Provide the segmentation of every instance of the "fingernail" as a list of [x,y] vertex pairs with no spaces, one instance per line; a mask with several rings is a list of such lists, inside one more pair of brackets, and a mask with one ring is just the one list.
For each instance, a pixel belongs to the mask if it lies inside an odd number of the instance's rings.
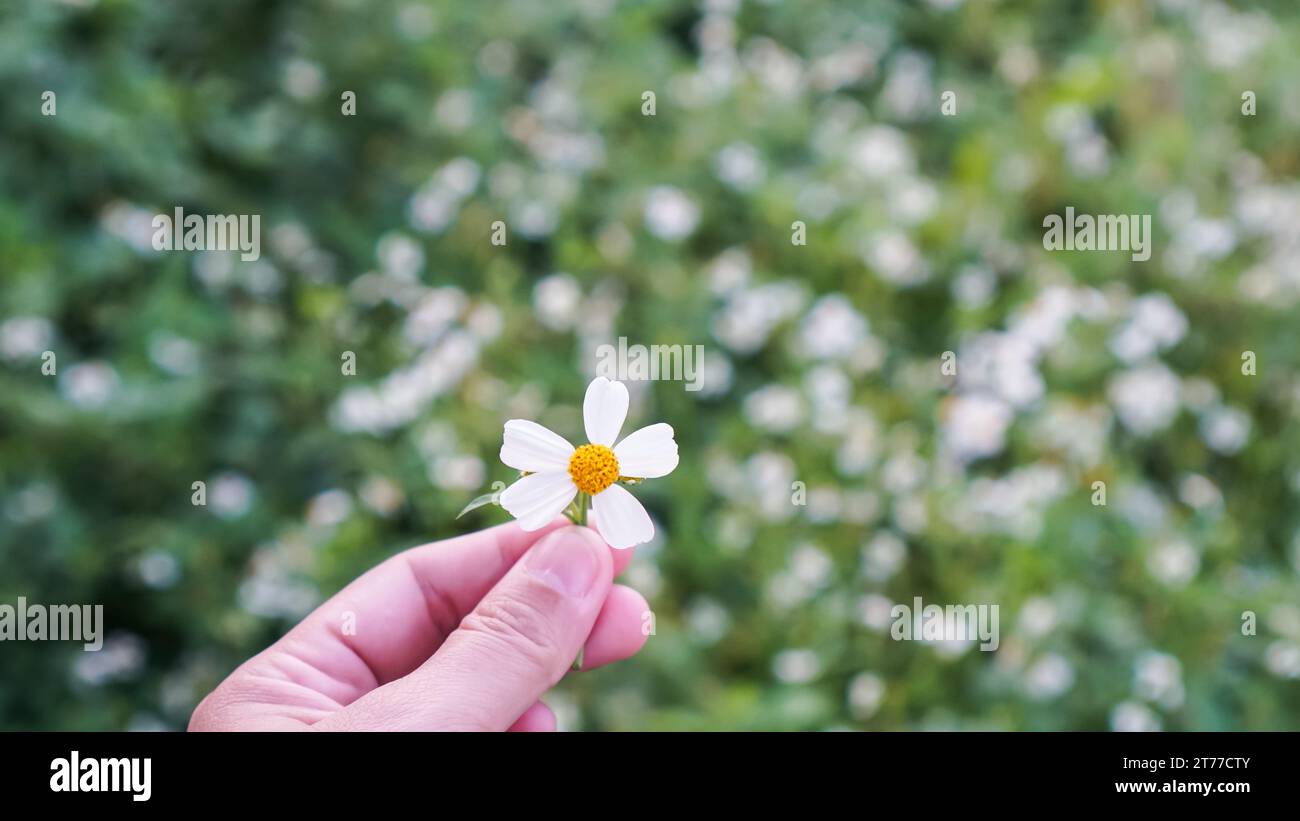
[[525,559],[525,568],[532,575],[542,580],[550,586],[574,598],[582,598],[590,591],[600,571],[600,560],[596,549],[604,549],[597,535],[587,528],[570,527],[548,535],[532,548]]

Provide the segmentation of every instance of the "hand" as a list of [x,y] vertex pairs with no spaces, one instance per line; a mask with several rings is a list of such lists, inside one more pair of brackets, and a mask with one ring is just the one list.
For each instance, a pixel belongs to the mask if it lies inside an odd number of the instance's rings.
[[583,670],[629,657],[645,643],[641,624],[648,606],[640,594],[611,580],[631,559],[632,550],[613,550],[590,528],[572,526],[560,518],[540,531],[524,532],[514,523],[405,551],[378,565],[343,589],[273,645],[239,667],[199,704],[190,722],[190,730],[485,730],[554,731],[556,717],[539,698],[569,670],[584,644]]

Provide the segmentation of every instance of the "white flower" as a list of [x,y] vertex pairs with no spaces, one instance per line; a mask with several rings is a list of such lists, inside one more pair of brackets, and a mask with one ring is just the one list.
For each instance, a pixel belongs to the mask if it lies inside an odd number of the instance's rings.
[[694,231],[699,221],[701,213],[699,206],[679,189],[669,186],[656,186],[648,193],[644,208],[645,224],[650,232],[661,239],[669,241],[678,241],[684,239]]
[[960,396],[953,401],[946,419],[943,431],[944,446],[957,460],[963,463],[994,455],[1002,451],[1005,445],[1006,431],[1014,419],[1014,410],[1000,399],[977,393]]
[[610,546],[621,549],[651,541],[655,528],[645,508],[617,482],[621,479],[659,478],[672,472],[680,461],[672,427],[662,422],[642,428],[615,444],[626,417],[629,401],[628,391],[622,383],[598,376],[588,387],[583,406],[584,426],[590,444],[576,448],[561,436],[530,420],[513,419],[506,422],[500,458],[505,465],[528,473],[500,495],[500,503],[526,531],[539,530],[561,513],[580,492],[591,496],[595,514],[595,527]]
[[1122,424],[1130,431],[1139,436],[1147,436],[1160,431],[1171,425],[1178,414],[1180,403],[1180,381],[1176,375],[1161,363],[1153,362],[1136,369],[1124,372],[1112,378],[1108,384],[1107,393]]
[[1159,717],[1151,709],[1140,703],[1132,701],[1127,701],[1119,704],[1112,710],[1110,718],[1111,729],[1116,732],[1158,732],[1161,728]]
[[1030,698],[1040,701],[1053,699],[1065,693],[1073,685],[1075,677],[1072,665],[1061,654],[1049,653],[1037,661],[1025,672],[1024,686]]

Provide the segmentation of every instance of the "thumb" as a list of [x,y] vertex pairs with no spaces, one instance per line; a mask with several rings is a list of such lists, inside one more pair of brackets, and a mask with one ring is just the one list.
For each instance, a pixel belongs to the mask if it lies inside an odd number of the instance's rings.
[[316,725],[320,729],[403,730],[506,730],[566,673],[589,635],[611,586],[613,571],[610,550],[596,532],[586,527],[565,527],[540,539],[479,603],[429,660],[405,677],[368,693],[340,712]]

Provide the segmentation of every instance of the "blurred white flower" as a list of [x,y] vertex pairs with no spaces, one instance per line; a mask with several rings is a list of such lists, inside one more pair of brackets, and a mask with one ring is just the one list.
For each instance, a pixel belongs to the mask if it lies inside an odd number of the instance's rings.
[[331,410],[332,421],[340,429],[346,431],[362,431],[378,434],[406,424],[417,418],[430,401],[457,386],[477,361],[481,342],[472,334],[458,328],[445,333],[435,345],[421,353],[414,363],[390,374],[374,387],[358,387],[345,390]]
[[309,583],[292,576],[287,569],[272,561],[263,563],[255,559],[255,568],[251,575],[240,584],[237,594],[240,607],[248,613],[265,618],[300,618],[316,606],[320,598],[319,591]]
[[920,533],[928,526],[929,514],[924,494],[914,493],[895,498],[891,513],[894,526],[905,533],[914,534]]
[[1157,293],[1143,296],[1134,301],[1129,322],[1111,338],[1110,345],[1112,351],[1124,362],[1132,364],[1175,345],[1182,339],[1188,329],[1188,322],[1185,316],[1166,294]]
[[743,412],[747,420],[755,427],[773,433],[787,433],[792,431],[803,422],[805,414],[803,399],[797,391],[782,385],[773,384],[762,387],[745,398],[743,405]]
[[376,253],[381,267],[386,274],[399,279],[414,281],[424,266],[425,256],[422,247],[410,237],[397,232],[389,232],[381,237],[377,244]]
[[436,101],[433,115],[435,123],[443,130],[452,133],[462,132],[473,123],[474,113],[474,97],[468,89],[454,88],[446,91]]
[[970,394],[956,397],[947,405],[943,427],[943,440],[946,451],[959,462],[967,462],[997,454],[1004,448],[1006,432],[1014,418],[1014,411],[1003,401],[980,394]]
[[1291,641],[1279,640],[1270,643],[1265,652],[1265,665],[1270,673],[1278,677],[1288,679],[1300,679],[1300,644]]
[[820,548],[811,544],[800,544],[791,555],[790,569],[794,576],[803,584],[811,588],[819,588],[825,585],[831,578],[834,568],[829,556]]
[[880,510],[880,498],[875,492],[868,490],[851,490],[843,493],[842,513],[841,518],[846,522],[857,525],[863,525],[871,523],[877,516]]
[[460,289],[454,286],[445,286],[428,290],[407,316],[402,329],[403,338],[410,344],[419,347],[427,347],[438,341],[443,334],[464,311],[468,301],[466,294]]
[[554,273],[543,278],[535,286],[533,292],[533,307],[539,321],[549,329],[557,331],[566,331],[572,329],[578,317],[582,301],[582,292],[577,280],[567,273]]
[[890,198],[889,207],[892,216],[902,225],[912,226],[922,224],[933,215],[940,201],[940,195],[933,184],[921,178],[910,178],[896,184]]
[[693,394],[699,399],[709,399],[725,395],[729,392],[733,381],[734,369],[726,355],[716,350],[710,350],[705,353],[702,371],[702,389]]
[[997,65],[997,70],[1007,81],[1016,86],[1023,86],[1032,80],[1037,74],[1039,70],[1039,62],[1036,54],[1029,45],[1017,42],[1011,44],[1001,52]]
[[960,526],[979,532],[1009,533],[1023,539],[1035,539],[1042,529],[1044,508],[1066,491],[1067,481],[1059,467],[1045,464],[1033,464],[1014,470],[1003,478],[980,477],[971,482],[968,492],[946,508],[949,520]]
[[74,674],[81,682],[93,687],[132,678],[143,668],[146,655],[146,643],[142,638],[132,633],[116,632],[105,638],[99,651],[78,653],[74,666]]
[[1180,393],[1185,405],[1192,410],[1203,411],[1219,403],[1220,397],[1220,392],[1217,386],[1211,381],[1202,377],[1190,377],[1183,380]]
[[551,235],[559,225],[559,210],[551,203],[541,199],[529,199],[513,204],[510,209],[510,222],[521,235],[530,239],[538,239]]
[[719,151],[714,160],[714,170],[719,179],[728,185],[741,191],[749,191],[762,182],[765,172],[763,161],[760,153],[754,146],[746,142],[738,142],[727,145]]
[[75,364],[63,371],[60,380],[60,390],[66,400],[84,410],[98,409],[108,404],[116,392],[120,381],[116,371],[110,364],[95,361]]
[[752,261],[747,251],[742,248],[730,248],[719,254],[710,261],[705,270],[711,292],[720,296],[729,295],[749,285],[752,272]]
[[1275,605],[1268,610],[1267,621],[1270,628],[1279,634],[1300,639],[1300,604],[1283,603]]
[[364,505],[371,510],[382,516],[390,516],[398,510],[405,500],[405,496],[399,484],[386,476],[374,475],[367,477],[360,487],[358,494]]
[[1223,506],[1223,495],[1217,486],[1205,476],[1198,474],[1189,474],[1179,483],[1179,498],[1186,504],[1199,510],[1215,509]]
[[813,304],[802,321],[799,333],[800,348],[803,353],[815,359],[832,358],[837,359],[844,358],[853,353],[867,336],[869,325],[867,321],[842,294],[834,293],[822,297]]
[[1193,579],[1199,569],[1200,559],[1195,549],[1184,540],[1163,541],[1152,548],[1147,558],[1147,567],[1152,576],[1165,585],[1174,588],[1183,587]]
[[1025,601],[1020,611],[1018,622],[1019,629],[1027,638],[1040,638],[1050,632],[1057,624],[1057,609],[1055,605],[1050,599],[1042,597],[1035,597]]
[[768,521],[782,521],[794,515],[794,507],[791,503],[791,487],[795,477],[795,467],[793,461],[785,454],[772,451],[763,451],[755,454],[746,462],[741,476],[748,485],[751,499],[756,505],[761,516]]
[[153,589],[163,589],[173,586],[180,576],[180,565],[175,556],[168,552],[161,550],[150,550],[139,557],[135,563],[135,570],[141,581],[147,586]]
[[700,210],[697,204],[677,188],[666,186],[656,186],[649,191],[646,198],[644,214],[646,226],[650,232],[661,239],[669,241],[679,241],[690,235],[695,229],[700,218]]
[[36,316],[17,316],[0,323],[0,357],[13,362],[37,357],[50,348],[53,341],[54,331],[53,326],[47,318]]
[[1167,507],[1162,497],[1147,484],[1131,485],[1124,485],[1115,489],[1113,498],[1117,500],[1116,506],[1121,516],[1135,528],[1148,533],[1159,531],[1165,524],[1167,517]]
[[729,628],[731,618],[727,609],[712,599],[703,597],[695,600],[690,606],[685,616],[693,637],[707,643],[714,643],[723,637]]
[[863,256],[865,261],[876,270],[885,281],[901,287],[917,285],[927,280],[929,276],[929,271],[924,258],[908,236],[900,231],[888,230],[878,234],[866,243]]
[[1158,716],[1147,706],[1138,702],[1126,701],[1115,706],[1111,713],[1110,724],[1112,731],[1119,732],[1158,732],[1161,728],[1161,723]]
[[859,42],[853,42],[816,59],[810,69],[810,80],[814,87],[823,92],[834,91],[874,75],[878,57],[876,51],[866,44]]
[[503,318],[501,310],[495,304],[481,300],[473,306],[464,320],[465,326],[475,337],[484,342],[490,341],[498,337],[503,328]]
[[1145,700],[1155,702],[1166,709],[1176,709],[1183,705],[1184,689],[1181,676],[1181,664],[1173,655],[1152,651],[1148,651],[1141,654],[1136,661],[1134,677],[1134,689],[1137,696]]
[[983,307],[991,300],[997,285],[996,276],[987,267],[979,265],[966,265],[961,268],[951,287],[954,296],[966,309],[977,309]]
[[894,605],[890,599],[880,594],[869,594],[860,598],[858,606],[858,616],[863,625],[877,632],[883,632],[889,628],[893,622],[892,610]]
[[1234,224],[1229,219],[1211,219],[1196,216],[1180,228],[1171,239],[1164,255],[1165,265],[1176,275],[1186,277],[1201,272],[1207,263],[1223,259],[1235,249],[1238,241]]
[[201,352],[199,346],[189,339],[160,330],[149,337],[149,358],[160,368],[176,376],[192,376],[198,372],[201,362]]
[[929,101],[935,97],[931,75],[932,60],[924,54],[916,51],[902,51],[891,60],[887,72],[885,84],[881,92],[881,98],[886,108],[897,118],[907,121],[918,119],[928,110]]
[[843,497],[838,488],[831,486],[816,486],[808,489],[807,506],[807,519],[814,524],[825,524],[834,522],[839,520],[843,509]]
[[1106,457],[1108,436],[1112,426],[1113,417],[1109,408],[1103,405],[1079,406],[1067,401],[1051,401],[1045,412],[1038,417],[1034,424],[1034,437],[1037,444],[1047,449],[1064,452],[1072,462],[1084,467],[1094,467]]
[[878,180],[912,173],[914,169],[914,157],[903,132],[889,126],[878,125],[867,128],[859,135],[849,149],[849,158],[853,165],[869,179]]
[[244,475],[232,472],[225,472],[215,477],[208,483],[207,494],[208,505],[219,518],[230,519],[241,517],[250,510],[253,502],[255,490],[253,483]]
[[809,371],[805,379],[805,390],[812,402],[812,424],[814,429],[823,433],[842,433],[849,421],[849,404],[853,389],[851,380],[837,367],[830,365],[820,365]]
[[626,570],[623,577],[628,585],[640,592],[648,599],[652,601],[656,599],[663,587],[663,580],[658,565],[650,562],[633,562]]
[[850,681],[848,691],[848,701],[850,710],[857,720],[867,720],[876,714],[886,694],[886,686],[884,680],[878,675],[868,672],[856,674]]
[[347,492],[340,489],[331,489],[318,494],[309,501],[307,512],[307,522],[312,526],[325,528],[334,527],[345,521],[352,511],[352,498]]
[[815,679],[821,670],[821,660],[814,651],[807,649],[789,649],[776,654],[772,665],[774,674],[779,681],[788,684],[805,684]]
[[863,575],[874,582],[886,582],[901,568],[907,557],[906,545],[898,536],[887,531],[881,531],[862,549],[861,559]]
[[1200,424],[1200,432],[1206,443],[1213,450],[1222,454],[1231,455],[1240,451],[1248,442],[1251,426],[1250,417],[1243,411],[1228,407],[1216,407],[1207,411],[1202,417]]
[[1147,436],[1165,429],[1174,421],[1180,407],[1179,378],[1160,362],[1153,362],[1112,377],[1108,385],[1107,394],[1122,424],[1130,431],[1139,436]]
[[482,486],[486,478],[486,468],[482,460],[472,455],[446,455],[436,457],[430,466],[429,477],[434,485],[444,490],[472,490]]
[[[462,202],[474,192],[482,176],[481,167],[474,161],[466,157],[457,157],[442,167],[414,193],[408,206],[409,216],[412,226],[421,231],[439,233],[446,229],[459,213]],[[449,92],[442,99],[467,102],[469,98],[454,97],[455,92]],[[438,111],[442,110],[441,100]]]
[[[100,221],[102,228],[127,243],[135,251],[143,255],[154,255],[158,253],[153,247],[153,237],[154,233],[153,220],[156,215],[150,210],[120,200],[116,200],[109,203],[101,212]],[[230,257],[226,254],[203,254],[198,257],[215,256]]]
[[777,325],[797,315],[806,304],[806,291],[798,284],[787,281],[778,281],[751,288],[739,290],[729,295],[723,307],[713,318],[712,329],[714,336],[729,349],[740,354],[754,353],[764,346]]
[[46,518],[54,511],[58,503],[58,495],[55,488],[47,482],[37,481],[12,494],[5,506],[5,515],[12,521],[18,524],[24,524]]
[[743,61],[749,70],[770,93],[781,98],[793,98],[802,91],[805,84],[803,63],[797,55],[770,39],[763,37],[757,37],[750,40],[743,55]]
[[481,169],[478,163],[467,157],[457,157],[445,164],[437,173],[434,179],[440,184],[444,186],[458,197],[465,197],[471,194],[477,187],[482,175]]
[[1036,700],[1049,700],[1061,696],[1071,688],[1075,679],[1073,666],[1061,655],[1049,652],[1033,664],[1025,673],[1024,682],[1025,691],[1030,698]]
[[835,465],[838,472],[847,476],[857,476],[868,470],[877,459],[880,434],[879,426],[874,416],[867,410],[860,408],[852,408],[848,411],[843,440],[835,455]]
[[734,553],[742,551],[751,544],[755,533],[755,527],[752,517],[736,511],[728,511],[719,516],[714,529],[717,542],[726,551]]
[[1016,409],[1024,409],[1041,398],[1045,391],[1045,385],[1037,369],[1035,347],[1023,336],[1010,333],[983,332],[963,343],[958,352],[958,384],[963,392],[980,392],[1000,398]]
[[318,64],[301,58],[293,58],[287,62],[284,68],[283,83],[284,90],[293,98],[301,100],[310,99],[320,94],[324,85],[324,72]]
[[1194,27],[1201,40],[1202,54],[1207,63],[1216,69],[1232,69],[1241,65],[1275,35],[1276,26],[1266,14],[1255,10],[1238,12],[1222,2],[1198,3],[1194,17]]
[[1041,290],[1028,304],[1017,310],[1008,326],[1008,335],[1012,341],[1028,348],[1028,355],[1035,358],[1041,356],[1063,338],[1070,322],[1077,316],[1089,314],[1099,296],[1093,291],[1053,285]]

